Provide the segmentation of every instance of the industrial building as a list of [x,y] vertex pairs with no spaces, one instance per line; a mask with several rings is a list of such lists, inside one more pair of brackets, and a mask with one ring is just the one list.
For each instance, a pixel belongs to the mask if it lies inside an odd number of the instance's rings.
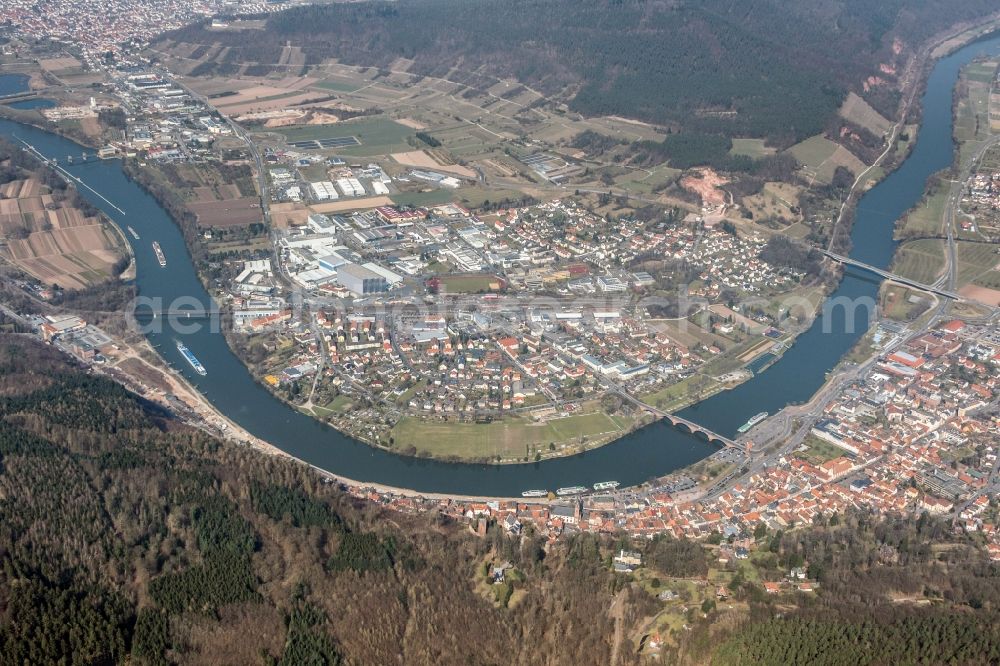
[[363,196],[366,194],[366,190],[358,179],[354,178],[338,178],[336,185],[346,197],[354,197]]
[[321,181],[308,184],[311,194],[314,200],[319,201],[326,201],[339,199],[339,194],[331,181]]
[[345,264],[337,269],[337,281],[344,287],[358,296],[388,291],[388,283],[385,277],[365,267],[355,264]]

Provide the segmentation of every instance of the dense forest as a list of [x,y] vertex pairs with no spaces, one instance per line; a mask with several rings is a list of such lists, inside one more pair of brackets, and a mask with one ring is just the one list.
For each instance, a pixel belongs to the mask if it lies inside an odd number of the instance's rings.
[[[516,542],[492,526],[486,539],[475,538],[466,528],[432,515],[405,516],[354,500],[300,465],[215,441],[175,421],[114,383],[70,366],[57,351],[22,336],[0,333],[0,664],[220,663],[257,664],[562,664],[607,663],[613,630],[606,613],[617,584],[594,540],[575,549],[573,559],[558,551],[546,555],[541,538],[529,535]],[[496,595],[481,592],[483,567],[494,557],[511,562],[520,573]]]
[[[439,514],[404,515],[348,496],[302,465],[210,439],[109,381],[71,365],[56,350],[21,335],[0,333],[0,664],[225,663],[252,664],[610,664],[652,663],[633,649],[632,637],[662,606],[632,575],[613,574],[609,555],[620,548],[638,549],[654,575],[683,580],[705,579],[714,563],[712,545],[666,537],[636,542],[623,535],[577,535],[550,544],[530,530],[516,538],[491,523],[484,539]],[[787,533],[756,531],[755,578],[733,577],[729,589],[741,612],[706,603],[689,613],[689,628],[656,659],[661,663],[995,663],[1000,656],[1000,576],[973,536],[956,535],[941,519],[880,519],[854,512]],[[805,567],[822,588],[816,596],[773,600],[757,580],[779,580],[792,567]],[[492,564],[510,564],[508,580],[495,586],[485,582]]]
[[[407,0],[301,6],[268,17],[266,28],[249,41],[242,33],[209,31],[204,23],[167,34],[169,39],[200,45],[191,57],[197,58],[216,42],[226,47],[221,62],[206,61],[197,73],[253,62],[259,70],[278,63],[286,42],[303,48],[309,65],[334,57],[351,64],[387,68],[400,58],[412,59],[411,74],[441,76],[483,90],[500,78],[513,77],[547,95],[569,99],[571,108],[586,115],[615,114],[710,134],[765,137],[780,146],[823,132],[849,89],[862,92],[861,82],[878,71],[879,63],[892,61],[892,40],[897,37],[910,46],[957,22],[975,18],[997,9],[993,0],[901,0],[828,2],[824,0],[678,0],[517,0],[509,3],[486,0]],[[884,115],[893,115],[895,98],[876,90],[867,97]]]
[[957,536],[947,521],[923,514],[919,519],[897,516],[880,519],[859,511],[842,517],[835,514],[805,529],[787,533],[761,534],[758,543],[766,544],[757,556],[764,580],[777,580],[776,572],[803,566],[819,584],[822,593],[798,598],[796,608],[772,601],[751,581],[731,586],[735,599],[749,600],[751,613],[741,621],[725,623],[708,621],[695,625],[682,646],[663,655],[665,663],[710,661],[719,664],[983,664],[1000,662],[1000,565],[987,559],[976,536]]

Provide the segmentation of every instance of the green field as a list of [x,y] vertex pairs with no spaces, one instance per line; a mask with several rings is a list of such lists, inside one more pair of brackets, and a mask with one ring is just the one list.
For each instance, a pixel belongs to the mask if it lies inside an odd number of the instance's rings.
[[916,317],[918,311],[925,310],[931,299],[926,292],[908,288],[892,283],[887,283],[880,291],[882,313],[886,318],[896,321],[910,321]]
[[882,136],[888,132],[891,127],[892,123],[880,114],[859,96],[855,93],[851,92],[844,102],[839,113],[847,120],[868,130],[877,136]]
[[964,159],[975,150],[975,143],[984,140],[990,136],[989,97],[992,81],[996,71],[996,62],[971,63],[962,71],[966,86],[967,94],[958,99],[955,112],[954,138],[960,143],[960,158]]
[[347,121],[329,125],[295,125],[279,128],[275,130],[285,136],[289,142],[293,142],[314,139],[335,138],[355,136],[362,145],[342,147],[329,150],[338,154],[348,156],[368,156],[407,151],[413,148],[405,141],[415,133],[412,129],[391,120],[383,116],[376,116]]
[[998,275],[997,267],[1000,263],[1000,246],[986,243],[959,242],[957,246],[958,268],[957,282],[959,286],[972,282],[993,288],[996,286]]
[[525,195],[521,192],[513,189],[491,189],[487,187],[471,186],[454,190],[448,189],[438,189],[422,192],[404,192],[390,195],[393,202],[400,205],[419,206],[430,206],[452,202],[459,202],[466,207],[477,208],[486,203],[507,200],[519,200]]
[[493,275],[444,275],[439,278],[441,282],[441,290],[450,293],[469,293],[471,294],[489,292],[491,283],[496,283],[501,280]]
[[452,202],[455,198],[455,192],[450,190],[432,190],[427,192],[408,192],[393,194],[390,197],[394,203],[398,205],[415,206],[430,206]]
[[944,212],[950,190],[943,182],[935,185],[916,207],[906,213],[900,226],[896,233],[897,238],[920,236],[939,235],[942,231]]
[[655,189],[666,185],[674,180],[682,171],[662,165],[649,170],[643,169],[633,169],[615,178],[615,185],[632,192],[652,194]]
[[487,152],[499,143],[502,138],[474,124],[461,123],[441,128],[434,128],[430,133],[443,144],[446,149],[455,155],[461,157]]
[[837,144],[827,139],[821,135],[817,135],[791,147],[789,150],[800,163],[811,168],[816,169],[824,162],[832,157],[838,146]]
[[336,92],[354,92],[354,91],[366,84],[340,80],[335,80],[327,79],[314,84],[315,87]]
[[641,399],[646,403],[666,411],[671,411],[694,401],[705,398],[719,391],[720,386],[717,380],[697,374],[676,383],[651,393],[642,395]]
[[900,138],[897,140],[896,147],[896,152],[901,155],[905,155],[914,143],[919,129],[919,125],[911,124],[904,127],[899,134]]
[[354,401],[352,397],[345,395],[338,395],[336,398],[324,406],[314,405],[312,409],[314,415],[321,417],[327,416],[338,415],[342,414],[350,410],[353,406]]
[[775,149],[765,145],[765,141],[760,139],[736,138],[731,141],[733,145],[729,153],[735,155],[744,155],[753,158],[758,158],[773,154],[775,153]]
[[815,436],[810,434],[806,438],[805,442],[806,450],[796,453],[797,456],[815,465],[818,465],[844,455],[844,451],[832,444]]
[[843,166],[856,175],[865,169],[866,165],[849,151],[838,144],[818,134],[788,149],[791,153],[803,166],[803,170],[807,176],[826,183],[831,182],[834,171],[839,166]]
[[971,81],[986,83],[991,83],[996,73],[997,63],[992,61],[970,63],[967,67],[966,76]]
[[548,455],[550,443],[558,449],[564,446],[579,446],[583,437],[590,441],[608,440],[625,433],[631,424],[629,419],[598,411],[555,419],[540,423],[534,423],[519,417],[508,417],[490,423],[476,424],[424,420],[418,417],[405,417],[397,423],[391,432],[396,450],[404,450],[411,446],[434,457],[455,457],[467,459],[499,458],[504,459],[533,457],[537,451]]
[[985,152],[976,168],[976,173],[987,173],[995,171],[1000,171],[1000,147],[994,146]]
[[898,248],[892,267],[892,272],[926,284],[931,284],[938,277],[945,266],[944,246],[943,241],[928,239],[922,239],[905,243]]

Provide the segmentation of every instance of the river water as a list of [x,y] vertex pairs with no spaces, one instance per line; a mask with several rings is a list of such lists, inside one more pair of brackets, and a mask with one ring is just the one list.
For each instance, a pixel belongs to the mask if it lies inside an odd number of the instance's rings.
[[[715,446],[663,423],[654,424],[599,449],[574,456],[535,463],[499,466],[449,463],[399,456],[356,441],[285,405],[260,386],[231,351],[221,335],[201,326],[190,332],[166,331],[148,333],[151,344],[219,409],[251,433],[302,460],[346,478],[430,492],[501,496],[514,496],[526,489],[584,485],[611,479],[631,486],[691,464],[715,452]],[[81,193],[124,229],[131,225],[141,237],[139,241],[126,234],[137,258],[137,284],[141,296],[172,304],[179,299],[208,308],[210,299],[197,278],[180,231],[154,199],[125,177],[118,161],[67,162],[66,156],[78,157],[82,148],[66,139],[35,128],[0,120],[0,134],[24,139],[98,192],[80,186]],[[892,236],[895,220],[920,200],[928,177],[953,162],[951,96],[961,66],[978,56],[1000,50],[1000,36],[968,45],[936,63],[922,100],[923,116],[919,138],[908,160],[860,200],[852,233],[852,257],[878,267],[888,267],[895,249]],[[827,374],[868,328],[867,309],[826,308],[813,326],[772,366],[738,388],[718,394],[679,414],[723,435],[732,436],[749,417],[763,410],[774,414],[787,404],[806,401],[821,387]],[[872,303],[879,283],[866,274],[848,271],[830,302]],[[208,369],[204,377],[194,372],[176,348],[175,340],[182,340]],[[168,261],[166,268],[159,266],[150,243],[158,240]]]

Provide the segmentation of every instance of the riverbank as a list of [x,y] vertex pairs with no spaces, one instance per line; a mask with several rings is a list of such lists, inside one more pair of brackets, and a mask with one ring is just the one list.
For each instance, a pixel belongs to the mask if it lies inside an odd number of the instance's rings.
[[[952,211],[954,192],[936,179],[926,181],[927,189],[921,188],[918,201],[893,220],[893,241],[904,241],[907,237],[897,220],[906,220],[912,216],[922,216],[913,222],[913,226],[918,228],[929,223],[933,224],[942,243],[947,236],[942,230]],[[941,39],[925,48],[925,59],[918,67],[924,73],[919,80],[919,85],[913,87],[913,94],[918,90],[926,91],[931,66],[965,47],[990,38],[995,39],[1000,27],[1000,16],[984,25],[951,30]],[[881,349],[871,343],[877,320],[888,313],[883,311],[885,285],[879,291],[876,314],[871,326],[837,365],[837,370],[821,388],[826,392],[849,367],[868,364],[881,353]],[[947,137],[934,137],[947,142],[952,160],[932,173],[955,173],[962,155],[963,145],[953,137],[956,107],[949,103],[948,130]],[[912,326],[922,330],[943,314],[939,308],[949,309],[950,305],[942,305],[940,299],[931,297],[925,315],[919,316]],[[903,259],[907,248],[906,242],[896,242],[891,256],[892,266],[897,267]],[[956,269],[951,263],[955,259],[942,256],[942,271]],[[937,272],[931,276],[921,274],[913,277],[930,284],[941,272]],[[904,116],[897,119],[898,127],[903,127],[908,118]],[[925,134],[924,120],[921,116],[921,128],[917,140]],[[935,214],[927,215],[923,208],[933,208]],[[941,187],[939,195],[932,194],[936,187]],[[792,413],[791,408],[786,408],[781,414]],[[905,294],[908,290],[899,288]],[[915,146],[911,141],[910,150]]]
[[[905,90],[903,96],[906,102],[903,108],[896,126],[892,131],[890,139],[887,143],[886,150],[882,158],[876,162],[876,165],[883,164],[882,160],[895,148],[896,143],[896,139],[907,121],[910,120],[909,116],[910,106],[918,88],[918,78],[912,79],[913,87],[909,95],[905,94]],[[530,462],[531,458],[546,459],[552,457],[543,451],[541,454],[535,452],[532,456],[530,451],[517,462]],[[700,410],[699,405],[704,401],[700,398],[709,398],[713,395],[701,395],[694,405],[688,408],[695,410]],[[406,452],[407,449],[405,441],[402,446],[393,447],[387,446],[386,450],[397,452],[401,451]],[[352,435],[370,442],[374,439],[362,433],[352,433]],[[912,62],[910,69],[918,69],[919,57]],[[856,184],[866,179],[866,177],[870,172],[870,170],[863,173]],[[714,394],[717,399],[724,399],[725,396],[718,394]],[[796,344],[794,340],[788,340],[789,347]],[[921,53],[925,53],[930,47],[921,48]],[[949,31],[949,36],[956,32],[957,28]],[[850,202],[845,206],[845,210],[850,209]],[[801,333],[809,329],[807,328],[798,332]],[[453,461],[461,458],[449,458]],[[775,362],[780,364],[780,360],[776,359]],[[613,441],[616,438],[608,438]],[[512,458],[509,462],[515,462]],[[529,460],[525,461],[526,456]],[[478,461],[483,459],[477,458]]]
[[60,124],[47,119],[36,110],[21,110],[0,103],[0,118],[27,125],[61,136],[83,147],[96,151],[102,147],[100,143],[84,132],[72,131]]
[[[179,371],[213,406],[253,435],[295,457],[342,478],[363,479],[385,487],[409,487],[419,494],[432,492],[444,495],[515,496],[524,489],[588,485],[613,478],[630,487],[686,467],[718,449],[659,422],[606,446],[580,455],[528,465],[494,466],[452,464],[401,457],[351,440],[276,401],[256,384],[220,335],[208,330],[176,331],[149,331],[150,344]],[[753,412],[776,412],[815,393],[825,382],[825,375],[860,336],[839,311],[820,319],[771,368],[733,390],[708,399],[683,412],[680,416],[722,433],[734,432]],[[145,240],[134,246],[137,256],[137,282],[144,297],[161,299],[168,304],[181,297],[207,303],[209,298],[194,271],[179,230],[160,207],[122,174],[115,161],[72,166],[72,171],[101,186],[101,195],[118,207],[108,211],[118,224],[132,223]],[[895,249],[891,241],[893,218],[917,202],[929,168],[951,159],[950,122],[942,126],[941,105],[949,118],[954,61],[935,69],[936,77],[926,102],[934,102],[931,124],[905,165],[868,193],[859,206],[859,223],[853,230],[856,259],[878,266],[886,266]],[[869,299],[878,290],[875,281],[848,271],[832,298]],[[63,139],[0,124],[1,129],[22,133],[50,155],[69,154]],[[185,365],[174,347],[179,338],[206,364],[207,376],[198,376]],[[169,263],[159,268],[148,244],[152,239],[160,241]],[[938,134],[949,135],[945,144],[929,140]]]

